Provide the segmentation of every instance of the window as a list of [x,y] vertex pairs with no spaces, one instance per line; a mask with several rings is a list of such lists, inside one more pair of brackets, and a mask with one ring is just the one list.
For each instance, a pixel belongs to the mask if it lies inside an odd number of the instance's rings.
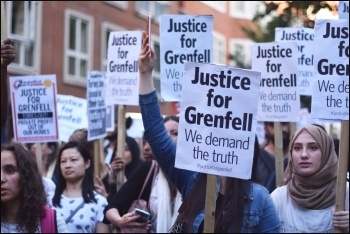
[[258,10],[260,11],[263,6],[263,2],[261,1],[231,1],[229,2],[230,16],[233,18],[239,18],[243,19],[252,20],[254,16]]
[[121,9],[124,10],[126,10],[128,7],[128,1],[103,1],[106,3]]
[[250,68],[251,64],[251,48],[250,48],[253,42],[251,40],[247,39],[231,39],[230,42],[230,66],[242,68]]
[[141,15],[147,17],[148,15],[152,15],[152,18],[158,21],[159,17],[161,14],[165,14],[168,12],[168,8],[169,6],[168,1],[136,1],[136,11]]
[[13,40],[16,51],[16,58],[10,66],[10,69],[22,73],[35,73],[37,68],[37,64],[36,60],[38,51],[37,50],[38,47],[36,37],[37,39],[37,23],[38,1],[7,1],[6,4],[7,17],[9,38]]
[[213,61],[215,64],[219,64],[226,65],[226,40],[224,36],[216,32],[214,32],[213,35]]
[[103,71],[107,71],[107,60],[108,52],[107,54],[108,48],[108,44],[109,36],[111,32],[120,31],[126,30],[125,29],[117,25],[111,24],[113,23],[103,22],[102,25],[102,36],[101,43],[102,41],[101,52],[101,62],[102,60],[101,69]]
[[[161,84],[160,81],[160,59],[157,59],[156,62],[153,72],[153,78],[156,91],[156,92],[160,102],[161,101],[164,100],[161,98],[160,91]],[[152,34],[151,37],[152,49],[153,49],[155,53],[157,58],[160,58],[160,48],[159,37],[156,36]]]
[[202,1],[200,2],[220,12],[221,13],[226,13],[226,1]]
[[92,27],[93,23],[93,19],[91,17],[79,12],[70,9],[65,11],[65,45],[64,68],[65,69],[64,76],[64,81],[69,84],[76,85],[84,87],[86,86],[86,81],[87,71],[91,71],[92,57],[92,51],[93,31]]

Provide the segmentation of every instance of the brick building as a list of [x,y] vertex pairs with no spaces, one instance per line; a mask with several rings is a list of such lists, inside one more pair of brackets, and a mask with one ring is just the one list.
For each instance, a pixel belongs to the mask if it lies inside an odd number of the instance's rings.
[[[146,18],[149,14],[153,16],[152,29],[152,41],[154,50],[159,53],[159,26],[158,15],[163,14],[206,14],[214,16],[214,54],[214,63],[236,65],[228,58],[230,54],[239,54],[243,60],[249,63],[250,59],[249,46],[251,42],[243,33],[240,26],[253,26],[251,21],[257,6],[261,6],[261,2],[229,1],[84,1],[5,1],[5,8],[7,21],[8,37],[14,40],[17,54],[15,61],[8,67],[9,76],[48,74],[56,74],[58,83],[58,93],[72,95],[85,98],[86,92],[86,75],[89,70],[105,70],[107,62],[107,42],[110,31],[127,30],[146,30]],[[161,107],[163,114],[170,114],[174,112],[174,103],[161,102]],[[139,106],[126,106],[126,112],[139,112]],[[160,76],[154,76],[157,89],[160,85]]]

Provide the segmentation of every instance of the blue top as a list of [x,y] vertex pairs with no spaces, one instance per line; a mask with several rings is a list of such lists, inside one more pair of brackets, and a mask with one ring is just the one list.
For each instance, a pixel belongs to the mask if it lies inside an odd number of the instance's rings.
[[[156,92],[154,91],[148,94],[142,95],[141,94],[139,99],[144,127],[145,131],[144,136],[150,145],[157,161],[165,174],[169,177],[185,199],[194,184],[199,173],[192,171],[175,168],[176,145],[167,134],[161,114]],[[242,232],[266,233],[267,232],[279,232],[280,228],[280,222],[275,208],[269,193],[264,187],[253,182],[252,182],[246,195],[249,197],[250,203],[244,205],[244,214],[242,228]],[[204,219],[204,206],[202,211],[197,215],[193,223],[193,231],[197,233],[200,225]]]

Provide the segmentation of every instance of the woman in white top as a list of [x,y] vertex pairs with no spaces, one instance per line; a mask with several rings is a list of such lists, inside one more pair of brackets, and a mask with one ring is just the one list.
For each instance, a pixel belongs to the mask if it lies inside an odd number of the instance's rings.
[[338,160],[334,148],[333,140],[324,129],[314,125],[307,125],[296,131],[291,141],[290,160],[286,170],[286,178],[284,181],[285,185],[278,188],[272,192],[271,196],[277,209],[281,222],[281,232],[333,232],[334,227],[348,231],[349,225],[349,188],[346,189],[346,194],[345,211],[334,212],[335,205],[337,172]]
[[[27,149],[22,145],[18,143],[9,143],[11,144],[2,145],[1,150],[1,233],[37,233],[46,232],[45,230],[41,230],[43,219],[47,214],[45,208],[47,201],[42,178],[37,165],[35,159]],[[56,215],[56,226],[49,230],[55,230],[59,233],[68,233],[67,228],[63,219],[58,215]]]
[[74,233],[107,233],[111,231],[108,225],[102,223],[103,217],[103,212],[104,208],[107,204],[106,198],[98,194],[94,190],[93,165],[91,152],[85,144],[78,142],[71,141],[63,145],[59,153],[57,165],[59,169],[55,193],[51,197],[52,206],[62,215],[67,224],[68,231]]

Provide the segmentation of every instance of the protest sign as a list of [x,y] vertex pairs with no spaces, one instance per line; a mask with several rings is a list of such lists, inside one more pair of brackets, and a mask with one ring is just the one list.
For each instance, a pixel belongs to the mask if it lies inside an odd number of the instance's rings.
[[315,25],[315,55],[314,72],[315,80],[313,83],[313,92],[311,106],[311,114],[312,118],[328,119],[349,120],[349,32],[349,20],[316,20]]
[[111,32],[109,37],[108,44],[107,87],[107,98],[110,104],[137,105],[139,104],[139,85],[138,62],[138,58],[141,48],[142,36],[140,31],[118,31],[116,32]]
[[88,127],[87,112],[87,103],[86,99],[76,97],[74,96],[57,94],[57,108],[59,128],[60,141],[67,142],[72,133],[77,129],[86,128]]
[[255,137],[257,104],[259,89],[260,73],[254,71],[232,68],[225,66],[189,62],[185,62],[184,67],[185,73],[181,104],[178,145],[177,145],[175,167],[205,173],[247,179],[251,178],[251,170],[253,157]]
[[292,41],[297,42],[298,46],[298,79],[299,95],[306,95],[310,96],[312,94],[311,87],[311,82],[313,78],[313,63],[314,41],[314,29],[310,28],[275,28],[275,42],[285,42]]
[[20,76],[10,77],[10,89],[13,121],[14,137],[15,141],[24,143],[27,142],[53,142],[59,140],[58,124],[57,117],[56,102],[57,90],[56,75],[39,75],[35,76]]
[[181,93],[183,86],[183,78],[184,62],[187,61],[203,63],[213,63],[213,17],[209,15],[167,15],[165,14],[160,16],[160,45],[161,89],[161,96],[166,101],[181,101]]
[[107,135],[106,130],[106,115],[105,92],[105,73],[97,71],[89,71],[87,77],[87,92],[86,94],[87,98],[88,122],[88,141],[94,140],[96,139],[103,138]]
[[113,132],[115,129],[115,106],[113,105],[107,105],[106,108],[106,131],[108,131]]
[[349,19],[349,1],[339,1],[338,5],[338,9],[339,19]]
[[259,98],[257,120],[260,121],[287,122],[296,122],[298,118],[298,113],[300,109],[300,100],[299,91],[297,86],[298,78],[298,50],[296,42],[274,42],[270,43],[256,43],[252,45],[252,70],[261,72],[261,76]]

